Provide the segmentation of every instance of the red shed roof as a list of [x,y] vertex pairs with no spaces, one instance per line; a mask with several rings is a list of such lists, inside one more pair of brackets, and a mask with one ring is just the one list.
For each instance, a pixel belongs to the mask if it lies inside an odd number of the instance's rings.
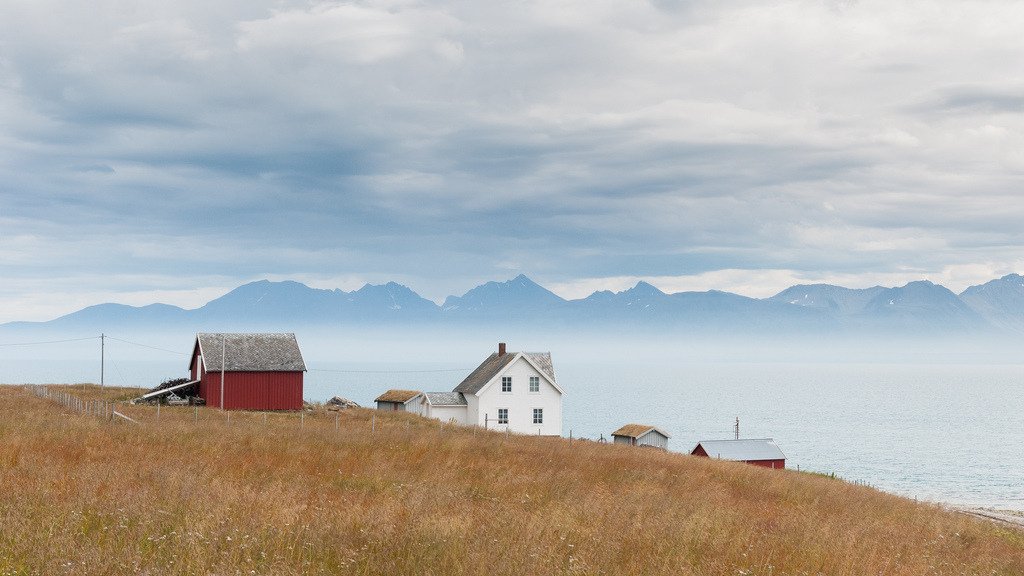
[[690,453],[693,454],[701,446],[709,457],[727,460],[742,461],[746,462],[768,460],[784,460],[785,456],[781,450],[770,437],[763,439],[748,439],[708,440],[700,441]]

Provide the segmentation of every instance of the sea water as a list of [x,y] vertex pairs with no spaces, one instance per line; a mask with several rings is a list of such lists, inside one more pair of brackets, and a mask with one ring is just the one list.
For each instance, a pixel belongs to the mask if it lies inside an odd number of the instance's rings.
[[[563,401],[563,435],[597,440],[626,423],[651,424],[670,433],[669,450],[688,453],[699,440],[732,438],[737,417],[742,438],[772,438],[787,456],[786,467],[826,473],[912,498],[965,505],[1024,510],[1024,366],[1017,364],[996,365],[671,363],[621,363],[561,362],[556,361],[558,383],[567,391]],[[476,366],[450,363],[345,363],[308,361],[304,395],[310,401],[323,401],[337,394],[369,407],[377,395],[390,388],[448,392]],[[100,366],[94,361],[52,361],[37,363],[5,363],[0,369],[1,382],[75,383],[99,381]],[[103,366],[107,384],[151,386],[165,379],[185,376],[186,361],[111,361]]]

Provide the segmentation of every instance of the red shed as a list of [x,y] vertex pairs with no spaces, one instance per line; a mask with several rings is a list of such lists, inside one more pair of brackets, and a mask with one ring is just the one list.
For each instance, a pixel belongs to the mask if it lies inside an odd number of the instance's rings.
[[771,438],[759,439],[707,440],[699,442],[691,452],[692,455],[738,461],[765,467],[777,469],[785,468],[785,456]]
[[[205,401],[207,406],[220,407],[222,396],[225,409],[255,410],[300,410],[303,404],[303,376],[306,369],[294,333],[271,334],[265,333],[199,333],[196,338],[190,362],[191,380],[199,380],[199,394]],[[224,380],[223,390],[221,386],[222,373]]]

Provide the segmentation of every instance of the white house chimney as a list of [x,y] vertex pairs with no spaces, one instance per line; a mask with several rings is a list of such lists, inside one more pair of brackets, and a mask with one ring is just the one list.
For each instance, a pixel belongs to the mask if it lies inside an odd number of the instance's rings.
[[498,356],[504,356],[506,353],[506,343],[502,342],[501,341],[498,345]]

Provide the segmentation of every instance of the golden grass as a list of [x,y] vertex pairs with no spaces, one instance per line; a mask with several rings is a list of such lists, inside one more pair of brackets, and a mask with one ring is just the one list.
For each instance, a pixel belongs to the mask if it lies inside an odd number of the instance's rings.
[[401,413],[365,410],[283,414],[226,413],[204,408],[162,408],[158,422],[154,406],[119,407],[140,425],[78,415],[15,387],[0,387],[0,574],[426,574],[737,574],[1024,574],[1024,540],[1020,533],[863,487],[816,476],[628,447],[455,428]]

